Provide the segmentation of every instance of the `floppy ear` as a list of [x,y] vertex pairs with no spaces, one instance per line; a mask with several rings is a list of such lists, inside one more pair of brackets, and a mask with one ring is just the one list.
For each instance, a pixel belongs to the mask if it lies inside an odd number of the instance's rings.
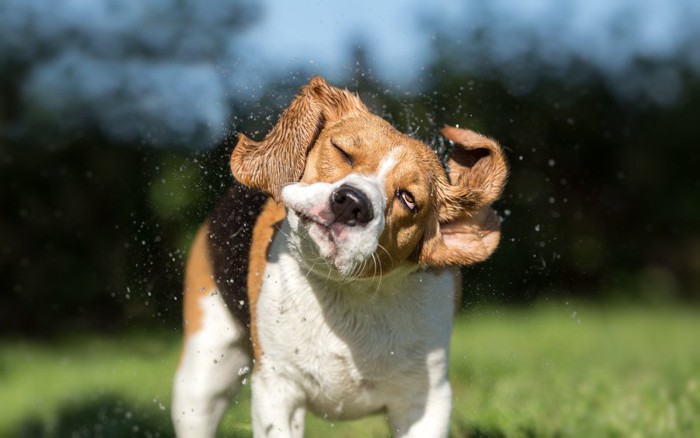
[[494,210],[490,206],[500,195],[505,184],[508,171],[503,152],[496,142],[472,131],[447,126],[441,133],[455,143],[451,159],[448,164],[448,181],[440,178],[436,183],[436,209],[432,227],[426,233],[418,262],[429,267],[464,266],[482,261],[490,256],[497,247],[500,237],[500,221]]
[[323,78],[316,76],[306,85],[283,113],[277,123],[262,141],[257,142],[241,134],[231,156],[231,169],[234,177],[244,184],[267,193],[277,200],[283,186],[289,183],[298,181],[303,174],[307,154],[326,123],[354,111],[366,110],[358,97],[347,91],[330,86]]

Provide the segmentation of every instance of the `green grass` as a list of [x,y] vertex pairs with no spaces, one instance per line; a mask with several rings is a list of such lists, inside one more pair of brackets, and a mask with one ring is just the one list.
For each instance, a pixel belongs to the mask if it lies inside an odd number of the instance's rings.
[[[574,305],[523,310],[474,309],[457,319],[453,339],[451,378],[454,391],[452,433],[454,437],[469,436],[613,436],[700,436],[700,313],[695,309],[601,309]],[[179,352],[179,339],[175,333],[129,333],[114,337],[102,337],[83,334],[40,343],[20,340],[0,341],[0,436],[23,437],[45,436],[70,437],[172,436],[168,410],[171,378]],[[388,436],[389,430],[381,416],[360,421],[330,423],[310,417],[306,433],[310,437]],[[245,386],[223,422],[224,436],[250,436],[249,415],[249,385]]]

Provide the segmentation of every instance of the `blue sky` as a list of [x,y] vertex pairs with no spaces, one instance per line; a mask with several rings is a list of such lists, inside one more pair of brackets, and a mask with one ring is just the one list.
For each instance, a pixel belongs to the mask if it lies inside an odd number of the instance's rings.
[[[377,72],[385,80],[406,84],[419,77],[430,59],[433,40],[438,32],[460,43],[461,50],[454,56],[464,58],[486,58],[500,68],[506,69],[523,54],[532,54],[548,68],[564,71],[574,58],[582,59],[614,80],[631,73],[634,59],[645,58],[661,60],[682,59],[697,72],[700,67],[700,2],[693,0],[499,0],[482,1],[434,0],[429,2],[416,0],[400,1],[359,0],[338,2],[310,0],[265,2],[265,14],[263,20],[244,35],[244,41],[255,60],[243,60],[252,64],[275,65],[281,69],[302,65],[324,74],[339,75],[348,64],[349,46],[361,43],[369,54]],[[486,50],[476,53],[469,37],[478,33],[487,41]]]
[[[682,92],[681,72],[700,73],[700,0],[433,0],[275,1],[234,0],[4,0],[0,2],[0,71],[21,62],[28,68],[19,85],[29,131],[52,127],[67,131],[96,126],[115,140],[166,146],[210,147],[231,130],[231,107],[237,99],[254,97],[264,85],[300,69],[341,82],[353,69],[350,56],[352,48],[363,47],[376,76],[392,90],[403,93],[421,93],[420,83],[435,53],[434,41],[438,37],[450,43],[449,61],[469,74],[485,74],[502,79],[515,92],[527,91],[529,84],[542,75],[570,81],[581,64],[602,77],[612,91],[626,100],[642,97],[669,104]],[[246,6],[262,5],[260,18],[246,13]],[[639,59],[649,61],[653,68],[639,69]],[[251,23],[243,32],[231,24]]]
[[304,0],[300,1],[265,1],[264,19],[243,35],[243,42],[257,65],[275,63],[278,68],[292,69],[300,65],[321,74],[340,77],[350,68],[350,48],[362,45],[376,68],[385,80],[403,83],[408,82],[421,74],[421,69],[426,66],[434,32],[421,27],[422,11],[440,11],[448,16],[454,15],[462,2],[455,0],[442,0],[430,2],[419,0],[408,0],[400,2],[371,0],[335,1]]

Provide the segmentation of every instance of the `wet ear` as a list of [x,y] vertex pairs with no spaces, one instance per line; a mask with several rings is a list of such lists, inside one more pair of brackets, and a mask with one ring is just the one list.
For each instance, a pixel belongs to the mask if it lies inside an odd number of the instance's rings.
[[330,86],[323,78],[316,76],[306,85],[283,113],[277,123],[262,141],[257,142],[241,134],[231,156],[230,166],[234,177],[247,186],[256,188],[271,195],[275,200],[279,200],[279,193],[284,185],[298,181],[303,173],[308,152],[314,144],[320,132],[327,123],[354,111],[367,111],[358,97],[347,91]]
[[428,267],[439,268],[450,266],[468,266],[485,260],[495,251],[500,239],[500,220],[494,210],[489,207],[483,207],[472,214],[444,223],[433,222],[434,224],[425,235],[418,263]]
[[421,264],[432,267],[463,266],[482,261],[489,257],[497,247],[500,237],[500,221],[494,210],[489,206],[500,196],[506,181],[508,170],[504,155],[499,145],[494,141],[472,131],[447,126],[441,133],[455,144],[448,166],[448,181],[440,178],[436,183],[436,210],[432,227],[425,236],[419,260]]
[[489,205],[499,198],[507,179],[508,169],[502,149],[494,140],[472,131],[448,126],[442,129],[442,134],[455,144],[448,165],[448,171],[449,185],[441,187],[439,191],[441,195],[440,221],[445,222],[472,212],[481,207]]

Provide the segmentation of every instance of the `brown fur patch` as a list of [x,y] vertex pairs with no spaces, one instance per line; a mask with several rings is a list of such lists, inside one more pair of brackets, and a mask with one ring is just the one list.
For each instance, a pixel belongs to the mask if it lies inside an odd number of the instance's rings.
[[257,303],[263,280],[265,268],[267,264],[269,246],[278,228],[279,223],[285,218],[286,211],[283,205],[274,201],[273,199],[268,199],[263,209],[254,226],[250,254],[247,282],[248,297],[250,313],[250,330],[256,367],[260,362],[262,351],[257,336],[257,325],[256,321]]
[[202,326],[203,313],[200,303],[202,299],[217,289],[207,242],[208,227],[208,223],[204,223],[199,229],[193,242],[190,252],[185,273],[184,290],[184,305],[183,320],[185,337],[190,336],[200,330]]
[[262,141],[254,141],[241,133],[231,156],[230,166],[234,177],[247,186],[261,190],[278,200],[281,188],[288,183],[298,181],[304,170],[307,152],[312,146],[325,124],[342,116],[366,109],[358,97],[345,90],[330,86],[323,78],[316,76],[306,85],[283,113],[274,127]]

